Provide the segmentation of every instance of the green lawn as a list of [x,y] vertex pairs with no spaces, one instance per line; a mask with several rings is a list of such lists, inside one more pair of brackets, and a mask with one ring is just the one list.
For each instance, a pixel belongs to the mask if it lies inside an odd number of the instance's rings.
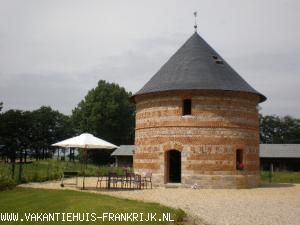
[[[14,179],[16,183],[39,182],[48,180],[59,179],[62,175],[63,171],[78,171],[82,176],[83,172],[83,166],[80,162],[75,162],[52,160],[42,160],[38,161],[34,161],[28,164],[23,164],[22,178],[19,182],[19,164],[16,164],[15,173]],[[300,172],[281,171],[283,172],[273,172],[272,182],[281,183],[300,183]],[[95,176],[99,170],[102,174],[106,174],[110,171],[114,171],[118,173],[122,173],[122,168],[114,168],[106,166],[99,166],[88,164],[85,172],[87,176]],[[11,165],[0,161],[0,181],[6,178],[11,178]],[[261,171],[261,181],[269,181],[269,171]]]
[[26,222],[25,212],[27,216],[31,213],[79,213],[94,213],[98,216],[103,216],[103,213],[139,213],[143,213],[145,220],[148,214],[149,213],[157,213],[156,219],[162,218],[163,213],[171,213],[171,218],[182,217],[184,213],[182,210],[178,210],[166,207],[156,203],[148,203],[137,201],[121,199],[103,195],[97,194],[65,190],[46,190],[38,189],[16,188],[17,189],[0,192],[0,216],[4,213],[18,213],[19,219],[23,218],[23,222],[0,222],[0,224],[70,224],[83,224],[87,225],[92,224],[146,224],[175,224],[168,222],[162,222],[156,221],[150,222],[108,222],[108,217],[104,223],[102,219],[97,219],[94,223],[93,221],[85,222],[62,222],[62,216],[59,216],[59,222]]
[[[80,162],[75,162],[52,160],[40,160],[38,161],[34,161],[31,163],[23,164],[23,168],[21,182],[19,179],[19,164],[16,164],[15,169],[15,174],[14,179],[16,183],[37,182],[56,179],[61,178],[63,171],[78,171],[82,176],[83,172],[83,166]],[[97,167],[96,165],[88,164],[85,172],[87,176],[96,176],[98,170],[103,174],[107,173],[112,170],[119,173],[123,170],[120,168],[113,168],[106,166]],[[0,162],[0,178],[2,177],[7,178],[11,178],[11,169],[12,165],[4,162]]]
[[[272,176],[272,182],[277,183],[300,183],[300,172],[282,171],[280,172],[274,172]],[[269,182],[269,171],[261,171],[261,179],[262,181]]]

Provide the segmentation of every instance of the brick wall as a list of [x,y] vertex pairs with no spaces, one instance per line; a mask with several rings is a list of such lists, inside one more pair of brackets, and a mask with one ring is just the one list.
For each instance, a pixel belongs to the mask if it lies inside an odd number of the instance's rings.
[[[152,171],[155,185],[162,185],[167,183],[166,152],[170,150],[175,149],[181,152],[181,182],[183,186],[191,186],[215,188],[240,188],[257,186],[259,181],[259,121],[256,107],[260,98],[256,95],[248,93],[224,91],[176,91],[135,96],[136,108],[136,129],[135,138],[134,171],[141,173]],[[182,103],[184,99],[192,99],[192,115],[182,116]],[[243,149],[243,163],[245,167],[243,171],[236,170],[236,149]]]

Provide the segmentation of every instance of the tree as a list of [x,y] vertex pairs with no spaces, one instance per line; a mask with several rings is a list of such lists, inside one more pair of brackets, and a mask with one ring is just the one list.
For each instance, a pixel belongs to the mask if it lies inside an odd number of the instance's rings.
[[[23,154],[23,150],[28,148],[30,141],[28,137],[29,130],[30,124],[30,112],[26,111],[16,110],[9,110],[1,114],[1,120],[0,135],[4,145],[6,149],[6,154],[12,163],[12,176],[14,176],[15,170],[15,163],[17,156],[20,156],[20,161],[22,164]],[[21,175],[22,166],[19,173]]]
[[276,144],[289,143],[300,143],[300,120],[289,116],[282,117],[269,115],[264,116],[260,115],[260,138],[262,143],[272,143]]
[[51,109],[51,107],[42,106],[38,109],[32,112],[32,117],[31,138],[30,136],[31,142],[31,148],[36,150],[35,154],[37,159],[40,158],[47,158],[49,155],[49,150],[52,144],[56,142],[69,137],[73,135],[73,129],[72,129],[70,117],[64,115],[57,111]]
[[5,155],[3,142],[1,134],[2,128],[2,122],[3,124],[2,119],[2,113],[1,113],[3,106],[3,102],[0,102],[0,147],[2,160],[4,159]]
[[99,137],[118,145],[123,144],[132,144],[134,137],[134,131],[135,111],[134,104],[130,101],[131,93],[126,91],[125,89],[114,83],[109,83],[100,79],[98,83],[97,87],[89,91],[85,97],[72,112],[72,119],[77,133],[85,132],[89,132]]
[[[21,153],[25,150],[25,161],[26,159],[26,149],[30,149],[35,150],[36,159],[41,156],[46,159],[46,152],[50,155],[49,150],[52,149],[51,144],[71,136],[74,134],[70,117],[62,114],[59,112],[51,109],[51,107],[43,106],[38,109],[31,112],[18,110],[9,110],[3,113],[0,113],[0,144],[6,146],[6,154],[14,163],[17,153]],[[19,161],[23,161],[21,157]]]

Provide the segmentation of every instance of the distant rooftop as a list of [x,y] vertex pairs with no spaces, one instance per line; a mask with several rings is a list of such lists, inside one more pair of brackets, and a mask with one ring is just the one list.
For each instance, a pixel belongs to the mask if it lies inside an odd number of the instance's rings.
[[[300,144],[260,144],[260,158],[300,158]],[[111,154],[113,156],[132,156],[133,154],[134,149],[134,145],[122,145]]]
[[260,158],[300,158],[300,144],[260,144]]
[[112,156],[131,156],[133,155],[134,145],[120,145],[120,147],[115,150],[111,155]]

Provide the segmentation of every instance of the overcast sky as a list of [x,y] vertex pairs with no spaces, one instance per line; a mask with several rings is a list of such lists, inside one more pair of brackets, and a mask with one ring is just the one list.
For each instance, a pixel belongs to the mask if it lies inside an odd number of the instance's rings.
[[198,10],[198,32],[249,84],[269,98],[266,102],[261,104],[263,114],[291,115],[300,118],[300,24],[300,2],[296,0],[267,0],[241,0],[173,1],[158,0],[144,1],[84,0],[80,1],[48,0],[0,0],[0,101],[4,102],[4,109],[18,109],[29,110],[36,109],[43,105],[48,105],[66,114],[70,114],[73,108],[82,100],[89,90],[97,85],[97,81],[101,79],[117,83],[132,92],[138,91],[167,60],[193,33],[193,12]]

